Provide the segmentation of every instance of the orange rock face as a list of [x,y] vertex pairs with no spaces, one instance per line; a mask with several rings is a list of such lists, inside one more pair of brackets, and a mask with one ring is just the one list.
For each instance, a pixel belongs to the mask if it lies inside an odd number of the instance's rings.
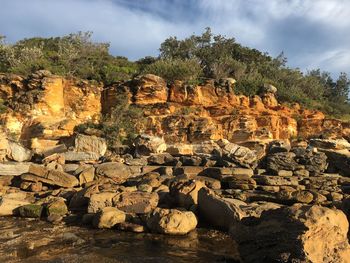
[[195,142],[225,138],[233,142],[243,144],[247,142],[262,141],[276,139],[304,138],[321,135],[333,138],[341,137],[350,138],[350,124],[335,120],[326,119],[322,112],[303,109],[296,104],[290,108],[279,104],[275,96],[275,88],[268,86],[265,92],[260,96],[248,97],[234,94],[234,80],[228,79],[217,81],[209,80],[199,85],[188,85],[180,81],[176,81],[169,85],[160,77],[150,74],[139,77],[133,80],[106,87],[81,80],[67,79],[52,75],[45,71],[41,71],[25,79],[15,75],[0,75],[0,98],[7,101],[11,109],[8,113],[1,115],[1,121],[8,132],[19,135],[23,142],[40,152],[41,148],[53,147],[58,144],[60,138],[71,135],[76,125],[90,121],[98,121],[100,115],[108,113],[116,105],[121,102],[117,97],[124,96],[128,102],[136,105],[144,111],[145,123],[141,132],[164,137],[165,141],[170,143]]
[[93,85],[85,81],[65,79],[61,77],[52,75],[48,72],[39,72],[38,74],[34,74],[26,79],[21,78],[17,76],[9,76],[3,75],[0,79],[0,93],[2,97],[9,105],[9,112],[0,116],[3,126],[8,133],[15,134],[21,139],[24,144],[40,152],[41,148],[46,148],[57,144],[59,138],[73,134],[74,127],[79,124],[89,121],[98,120],[101,110],[101,96],[102,86]]

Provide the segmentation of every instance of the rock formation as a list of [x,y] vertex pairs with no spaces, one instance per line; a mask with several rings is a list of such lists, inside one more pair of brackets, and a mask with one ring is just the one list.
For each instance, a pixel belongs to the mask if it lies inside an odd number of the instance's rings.
[[[297,104],[290,108],[279,104],[276,98],[276,87],[265,85],[260,96],[248,97],[235,94],[233,79],[209,80],[196,86],[177,81],[171,84],[154,75],[141,76],[136,79],[106,87],[85,81],[54,76],[46,71],[40,71],[26,78],[13,75],[0,75],[0,97],[7,102],[9,110],[0,116],[3,130],[0,134],[0,216],[12,215],[44,219],[56,225],[72,214],[78,222],[101,228],[115,228],[126,231],[182,235],[194,230],[198,224],[230,232],[238,243],[242,258],[247,262],[349,262],[348,228],[350,183],[349,173],[350,153],[350,123],[326,119],[321,112],[302,109]],[[86,122],[96,122],[114,106],[121,93],[128,101],[143,110],[145,124],[140,129],[140,135],[127,145],[108,149],[106,140],[95,131],[93,135],[75,133],[75,127]]]

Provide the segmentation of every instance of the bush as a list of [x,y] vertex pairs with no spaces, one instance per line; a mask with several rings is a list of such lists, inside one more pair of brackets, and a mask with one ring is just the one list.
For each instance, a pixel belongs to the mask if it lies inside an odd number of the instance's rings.
[[3,100],[1,98],[0,100],[0,114],[5,113],[7,110],[7,108],[4,104]]
[[145,67],[143,73],[151,73],[162,77],[169,82],[172,82],[176,80],[182,80],[187,81],[196,80],[200,76],[201,70],[197,60],[193,59],[182,60],[180,59],[161,59],[156,61],[156,62]]
[[97,43],[92,41],[92,32],[79,32],[62,37],[48,38],[32,38],[19,41],[13,45],[9,45],[4,42],[3,37],[0,40],[0,69],[4,72],[9,72],[26,75],[30,74],[40,69],[46,69],[55,74],[67,76],[74,76],[85,79],[101,81],[106,84],[110,84],[116,81],[127,79],[135,75],[138,71],[138,64],[129,61],[123,57],[114,57],[109,54],[109,43]]

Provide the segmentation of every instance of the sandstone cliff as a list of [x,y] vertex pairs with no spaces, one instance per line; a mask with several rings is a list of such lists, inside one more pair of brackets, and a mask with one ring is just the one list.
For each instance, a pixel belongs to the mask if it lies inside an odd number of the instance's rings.
[[296,104],[289,107],[279,104],[275,96],[276,90],[273,86],[266,86],[260,96],[248,97],[235,94],[234,87],[234,79],[224,79],[219,81],[209,80],[199,85],[188,85],[180,81],[168,85],[162,78],[150,74],[142,76],[133,80],[106,87],[86,81],[75,79],[67,79],[52,75],[46,71],[40,71],[26,78],[15,75],[0,75],[0,98],[7,102],[9,106],[9,111],[1,115],[0,120],[8,134],[16,134],[25,145],[39,152],[43,149],[53,147],[58,144],[59,139],[72,134],[75,126],[89,121],[98,121],[101,115],[109,112],[112,107],[116,105],[118,96],[127,96],[129,101],[142,109],[145,117],[145,124],[142,132],[163,137],[166,142],[188,142],[192,143],[207,140],[227,139],[232,142],[248,145],[252,143],[274,139],[286,139],[302,137],[319,136],[334,138],[341,137],[350,138],[350,124],[335,119],[327,119],[322,112],[305,109]]

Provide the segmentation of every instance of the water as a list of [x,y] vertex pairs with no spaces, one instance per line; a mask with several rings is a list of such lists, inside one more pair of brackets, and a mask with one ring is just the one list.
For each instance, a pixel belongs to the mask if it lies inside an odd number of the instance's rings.
[[198,229],[186,236],[172,236],[152,234],[138,234],[113,230],[100,230],[65,224],[53,225],[46,222],[32,219],[12,218],[0,218],[0,262],[45,262],[60,263],[82,262],[86,263],[123,262],[239,262],[236,243],[227,234],[214,230]]

